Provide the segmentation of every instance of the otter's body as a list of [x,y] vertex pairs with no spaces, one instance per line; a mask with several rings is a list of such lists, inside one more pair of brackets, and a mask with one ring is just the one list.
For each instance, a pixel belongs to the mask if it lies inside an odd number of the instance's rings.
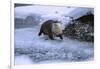
[[51,20],[47,20],[49,21],[44,22],[41,27],[40,30],[39,35],[38,33],[39,37],[43,32],[44,35],[48,35],[48,36],[52,41],[54,38],[55,37],[60,37],[60,39],[63,39],[62,34],[63,33],[62,30],[61,24],[59,22]]

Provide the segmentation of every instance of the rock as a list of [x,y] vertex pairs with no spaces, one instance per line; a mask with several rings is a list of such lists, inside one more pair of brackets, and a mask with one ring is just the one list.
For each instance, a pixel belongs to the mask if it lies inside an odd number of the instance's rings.
[[[90,18],[91,19],[87,21],[87,19],[86,20],[86,21],[83,19],[88,18],[89,19],[88,17],[90,17],[90,15],[87,15],[87,17],[86,16],[86,15],[78,19],[77,20],[77,21],[72,22],[74,23],[69,24],[65,27],[64,34],[66,36],[76,39],[80,40],[93,42],[94,40],[94,25],[90,23],[95,23],[93,21],[95,20],[91,20],[93,17]],[[81,18],[82,18],[82,19],[81,20]]]

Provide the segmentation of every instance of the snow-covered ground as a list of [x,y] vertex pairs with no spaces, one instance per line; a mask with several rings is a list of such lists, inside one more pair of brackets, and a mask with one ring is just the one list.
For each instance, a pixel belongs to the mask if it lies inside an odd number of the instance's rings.
[[[25,56],[23,57],[27,59],[27,57],[26,56],[30,57],[31,62],[29,63],[33,62],[34,63],[40,63],[48,61],[53,61],[51,62],[55,61],[53,62],[62,61],[66,62],[73,61],[82,61],[93,60],[94,52],[94,44],[92,43],[86,42],[82,42],[75,40],[70,39],[66,37],[65,36],[63,40],[58,39],[60,38],[55,38],[55,40],[44,40],[48,37],[42,35],[42,36],[39,37],[38,35],[39,29],[41,27],[37,26],[34,26],[34,28],[25,28],[15,29],[15,64],[18,64],[18,61],[20,64],[20,61],[23,65],[23,63],[24,62],[27,61],[29,61],[21,58],[20,57],[21,55],[27,55]],[[18,55],[19,57],[20,59],[18,59]],[[23,60],[23,62],[22,62],[22,59]]]
[[29,56],[25,55],[20,55],[22,56],[16,56],[15,61],[15,65],[18,65],[23,64],[24,65],[29,64],[33,64],[33,63]]
[[[94,59],[94,43],[78,41],[73,39],[70,39],[66,37],[65,36],[63,40],[61,40],[57,37],[56,36],[55,40],[46,40],[47,38],[47,36],[43,36],[43,35],[39,37],[38,34],[40,29],[41,23],[33,27],[23,28],[16,28],[14,32],[15,34],[15,64],[17,65],[24,64],[28,64],[45,63],[59,63],[64,62],[85,61],[90,61]],[[59,16],[60,19],[63,15],[67,14],[66,15],[75,10],[76,8],[57,7],[53,8],[55,7],[48,7],[48,6],[43,8],[43,6],[27,6],[25,7],[21,7],[15,8],[15,18],[24,18],[28,16],[28,15],[33,13],[35,14],[39,14],[41,13],[42,17],[52,18],[55,17],[55,18]],[[64,23],[67,23],[64,21],[67,21],[65,17],[62,18],[62,19],[64,25],[65,25]],[[50,12],[49,10],[48,12],[48,8],[52,11]],[[55,12],[58,12],[56,15]],[[82,8],[78,9],[81,10],[81,9]],[[68,21],[69,20],[67,16]],[[78,10],[77,8],[77,10],[76,13]],[[42,11],[42,13],[40,12]],[[52,13],[52,17],[51,15]]]

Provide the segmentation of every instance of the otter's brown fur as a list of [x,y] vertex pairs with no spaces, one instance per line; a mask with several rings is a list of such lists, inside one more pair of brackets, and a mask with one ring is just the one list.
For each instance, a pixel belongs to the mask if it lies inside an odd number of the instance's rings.
[[52,26],[53,23],[58,23],[58,21],[51,20],[47,20],[49,21],[44,22],[41,27],[40,30],[39,35],[38,33],[39,37],[43,32],[44,35],[48,35],[48,36],[52,41],[56,35],[56,37],[60,37],[60,39],[63,39],[62,34],[63,33],[61,33],[57,35],[54,34],[57,34],[52,31],[53,26],[52,28],[53,24]]

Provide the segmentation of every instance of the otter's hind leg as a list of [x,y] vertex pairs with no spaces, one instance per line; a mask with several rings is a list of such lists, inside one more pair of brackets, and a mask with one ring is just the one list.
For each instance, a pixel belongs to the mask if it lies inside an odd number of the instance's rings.
[[54,34],[50,33],[48,35],[51,40],[54,40],[53,35]]

